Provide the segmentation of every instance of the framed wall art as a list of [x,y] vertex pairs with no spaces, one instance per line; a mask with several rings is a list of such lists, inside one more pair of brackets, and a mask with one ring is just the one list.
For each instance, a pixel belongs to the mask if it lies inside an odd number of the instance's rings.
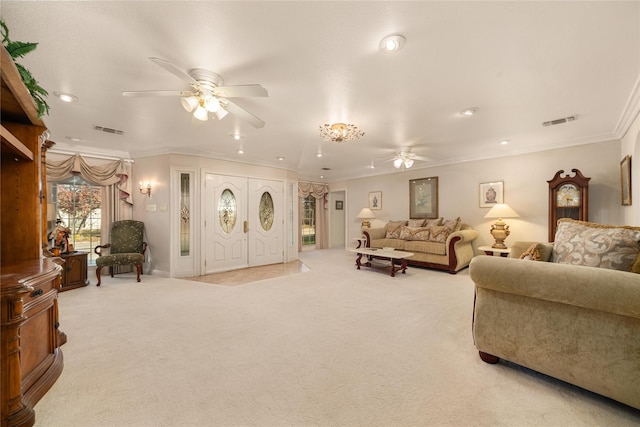
[[335,203],[335,209],[338,210],[343,210],[343,201],[339,200],[336,200]]
[[480,183],[479,188],[479,206],[482,208],[488,207],[490,208],[497,204],[501,204],[504,203],[504,183],[505,182],[501,181],[494,182]]
[[430,177],[428,178],[415,179],[409,181],[410,189],[409,193],[410,199],[410,219],[429,218],[438,218],[438,177]]
[[369,209],[374,210],[381,210],[382,208],[382,193],[381,191],[377,191],[375,192],[370,192],[369,195]]
[[628,206],[632,205],[632,199],[631,176],[631,156],[626,155],[621,162],[620,166],[621,186],[621,204],[624,206]]

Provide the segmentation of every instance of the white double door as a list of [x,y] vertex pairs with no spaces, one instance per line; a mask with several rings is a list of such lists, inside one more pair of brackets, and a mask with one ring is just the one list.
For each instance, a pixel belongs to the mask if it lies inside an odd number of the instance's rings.
[[205,174],[205,209],[205,274],[247,267],[278,263],[284,262],[283,182],[212,174]]

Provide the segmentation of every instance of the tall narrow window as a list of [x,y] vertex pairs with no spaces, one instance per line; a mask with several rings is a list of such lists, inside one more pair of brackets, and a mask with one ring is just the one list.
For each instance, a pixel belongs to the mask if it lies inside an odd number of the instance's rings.
[[[95,260],[97,256],[94,252],[94,248],[100,244],[101,224],[101,201],[102,187],[90,184],[77,175],[62,182],[51,183],[52,199],[56,218],[61,220],[62,225],[69,228],[69,244],[73,246],[73,250],[77,251],[88,252],[88,264],[95,265]],[[54,243],[50,240],[49,244],[50,248]]]
[[180,176],[180,252],[181,256],[190,256],[190,228],[191,224],[190,217],[191,213],[190,212],[191,201],[190,196],[190,175],[187,173],[181,173]]
[[315,215],[316,199],[311,194],[303,198],[302,227],[301,233],[302,235],[302,245],[315,245],[315,227],[316,221]]

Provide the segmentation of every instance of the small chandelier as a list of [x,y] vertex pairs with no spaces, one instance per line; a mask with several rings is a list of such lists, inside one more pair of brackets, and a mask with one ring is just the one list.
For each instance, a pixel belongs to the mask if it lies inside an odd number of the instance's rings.
[[345,141],[358,140],[364,136],[364,132],[359,130],[354,124],[336,123],[334,124],[326,124],[319,126],[320,135],[324,140],[336,142],[340,143]]

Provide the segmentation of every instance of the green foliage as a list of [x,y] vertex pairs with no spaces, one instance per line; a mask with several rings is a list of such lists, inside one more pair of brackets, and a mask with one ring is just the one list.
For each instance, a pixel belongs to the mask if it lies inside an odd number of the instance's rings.
[[[32,75],[28,69],[16,62],[16,66],[26,87],[29,91],[38,111],[38,118],[40,118],[49,112],[49,106],[46,101],[46,97],[48,96],[48,92],[38,84],[37,80]],[[17,41],[13,41],[9,39],[9,31],[4,21],[0,20],[0,33],[2,37],[2,42],[15,63],[15,59],[23,57],[28,53],[36,49],[38,43],[23,42]]]

